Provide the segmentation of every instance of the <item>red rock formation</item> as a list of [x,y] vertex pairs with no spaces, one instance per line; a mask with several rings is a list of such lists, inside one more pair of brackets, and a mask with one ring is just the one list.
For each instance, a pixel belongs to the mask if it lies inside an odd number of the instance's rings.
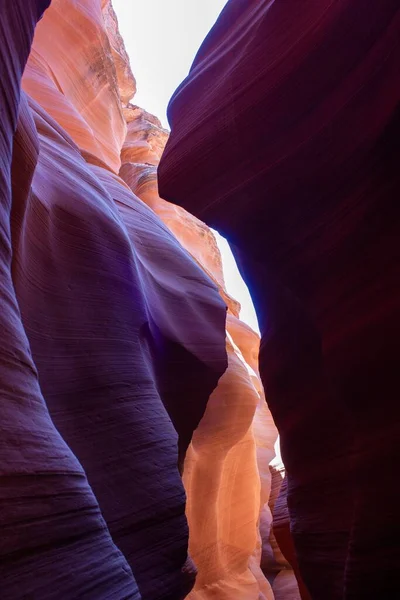
[[[2,105],[9,108],[2,112],[1,217],[1,289],[3,342],[0,357],[0,384],[7,397],[1,435],[2,501],[1,598],[109,598],[176,599],[185,597],[193,584],[194,570],[187,558],[187,533],[184,490],[178,470],[178,443],[181,459],[204,412],[209,395],[226,367],[225,338],[225,307],[213,283],[151,210],[137,198],[117,175],[126,127],[120,95],[127,99],[134,83],[129,70],[115,63],[115,53],[123,57],[107,3],[96,0],[54,0],[37,27],[23,83],[26,94],[20,102],[20,81],[36,22],[47,3],[18,1],[1,10]],[[20,118],[11,156],[18,111]],[[12,168],[12,204],[10,181]]]
[[[397,596],[396,574],[400,565],[398,508],[400,501],[394,475],[400,458],[397,443],[400,419],[397,399],[399,360],[399,210],[399,59],[400,13],[398,0],[372,0],[367,7],[362,0],[324,1],[230,0],[199,52],[189,75],[174,95],[169,111],[172,133],[159,168],[160,194],[187,209],[220,231],[231,242],[253,296],[262,332],[260,370],[272,412],[280,432],[282,455],[287,468],[288,498],[292,532],[302,575],[314,600],[364,600]],[[379,486],[372,475],[379,472]]]
[[[190,600],[230,600],[235,596],[243,600],[255,600],[261,597],[273,600],[272,590],[260,567],[261,555],[259,524],[261,510],[265,525],[270,529],[272,517],[267,505],[270,492],[270,479],[269,464],[274,455],[276,429],[265,400],[257,368],[259,336],[238,319],[239,305],[226,293],[220,254],[213,234],[207,226],[181,208],[166,202],[159,197],[157,189],[156,166],[167,138],[166,133],[155,118],[137,107],[128,107],[125,112],[128,124],[128,134],[123,148],[120,174],[134,192],[154,210],[198,263],[214,281],[228,306],[227,339],[228,368],[209,400],[205,414],[193,437],[185,462],[184,479],[187,495],[187,511],[190,533],[189,551],[198,569],[195,588],[189,596]],[[268,535],[264,541],[264,547],[269,545]]]
[[[11,277],[12,252],[10,223],[11,203],[11,166],[18,179],[18,189],[26,200],[39,151],[37,132],[25,99],[20,97],[20,80],[30,47],[35,25],[49,2],[36,0],[16,0],[12,3],[1,0],[0,5],[0,106],[7,109],[0,111],[0,329],[2,333],[0,349],[0,381],[2,397],[2,411],[0,445],[0,523],[2,532],[0,546],[0,595],[5,600],[20,598],[59,598],[61,593],[70,598],[84,594],[88,598],[125,597],[139,600],[138,590],[126,561],[113,542],[81,465],[58,433],[50,416],[39,386],[37,372],[23,325]],[[14,139],[19,114],[19,129]]]
[[[281,489],[284,476],[284,470],[270,466],[271,476],[271,492],[268,504],[270,510],[273,515],[273,527],[269,527],[266,531],[261,523],[261,532],[263,537],[269,539],[270,547],[263,551],[261,565],[263,570],[267,575],[273,590],[275,600],[301,600],[300,593],[295,574],[291,565],[285,557],[280,546],[279,546],[274,532],[277,525],[277,521],[282,516],[274,509]],[[289,521],[285,522],[288,526],[289,531]],[[286,508],[285,516],[288,516]]]
[[102,13],[109,43],[110,44],[112,57],[117,78],[120,99],[124,107],[131,99],[136,91],[136,82],[131,70],[129,59],[124,44],[123,40],[119,32],[117,18],[113,8],[111,0],[102,0]]
[[[279,563],[289,565],[293,568],[298,584],[293,590],[293,581],[291,582],[287,570],[282,576],[282,570],[277,576],[274,581],[273,587],[276,600],[280,597],[284,598],[291,595],[297,599],[300,593],[301,600],[311,600],[311,597],[303,582],[299,568],[296,554],[290,529],[290,519],[287,504],[287,478],[282,474],[278,474],[278,479],[276,488],[274,491],[275,496],[272,507],[273,515],[273,530],[272,534],[277,542],[276,555]],[[289,589],[290,582],[292,588],[289,595]]]
[[161,128],[160,121],[139,107],[129,106],[124,111],[127,122],[128,133],[121,154],[121,165],[120,175],[138,197],[146,203],[161,219],[169,228],[182,245],[214,281],[218,286],[219,291],[233,315],[239,317],[240,304],[227,294],[225,287],[221,258],[214,235],[205,224],[182,208],[171,204],[161,199],[158,194],[157,183],[157,166],[168,138],[168,132]]
[[[258,373],[259,337],[239,319],[240,305],[226,292],[220,253],[210,228],[183,209],[158,197],[156,169],[168,137],[155,117],[128,103],[136,88],[112,7],[107,0],[54,0],[39,24],[19,89],[36,22],[48,3],[17,0],[0,14],[1,100],[8,109],[1,114],[1,209],[0,294],[6,310],[0,317],[5,339],[0,354],[0,384],[6,400],[0,451],[3,538],[0,547],[0,599],[107,598],[145,600],[203,600],[280,600],[299,597],[292,573],[282,558],[277,576],[269,579],[261,555],[271,555],[270,464],[277,434]],[[178,463],[186,486],[190,553],[199,571],[194,588],[194,564],[187,557],[185,498]]]

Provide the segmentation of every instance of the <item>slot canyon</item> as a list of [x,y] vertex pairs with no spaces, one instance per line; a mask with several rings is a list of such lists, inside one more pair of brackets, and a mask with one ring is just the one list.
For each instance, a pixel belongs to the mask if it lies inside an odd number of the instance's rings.
[[[0,423],[0,600],[396,600],[400,568],[400,399],[400,0],[229,0],[196,55],[189,74],[172,97],[168,111],[171,132],[163,128],[158,118],[135,104],[136,84],[111,0],[0,0],[0,391],[3,404]],[[227,290],[221,256],[213,230],[227,238],[255,305],[262,337],[240,319],[240,304]],[[284,467],[273,466],[278,433]]]

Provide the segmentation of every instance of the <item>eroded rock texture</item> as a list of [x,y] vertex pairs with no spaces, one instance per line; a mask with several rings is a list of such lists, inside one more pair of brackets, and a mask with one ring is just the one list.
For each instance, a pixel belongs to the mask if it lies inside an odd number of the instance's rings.
[[400,311],[399,260],[399,71],[400,10],[398,0],[374,0],[367,5],[361,0],[327,1],[230,0],[199,52],[189,75],[174,95],[169,111],[172,133],[159,168],[160,194],[220,230],[232,243],[255,302],[262,333],[260,372],[281,439],[282,455],[287,469],[288,505],[299,568],[313,600],[389,598],[397,596],[396,573],[400,567],[398,510],[400,494],[395,475],[400,458],[397,441],[400,433],[398,393]]
[[[262,545],[267,546],[270,552],[269,533],[272,518],[268,505],[271,484],[269,464],[273,456],[277,432],[265,400],[258,370],[259,336],[238,319],[239,305],[226,293],[220,254],[214,236],[207,226],[180,207],[165,201],[158,196],[156,167],[167,139],[166,133],[155,118],[137,107],[129,106],[124,111],[128,125],[128,134],[121,154],[122,162],[120,175],[137,195],[152,208],[215,283],[228,307],[227,328],[227,345],[228,367],[210,398],[203,419],[195,432],[185,460],[183,477],[187,494],[187,513],[190,533],[189,550],[198,570],[195,588],[189,596],[190,600],[230,600],[235,597],[242,600],[273,599],[274,595],[270,584],[260,568]],[[261,519],[267,532],[262,543],[259,527]]]
[[[139,598],[137,587],[128,564],[113,542],[81,465],[56,430],[42,394],[11,278],[12,249],[11,242],[10,217],[12,203],[11,170],[17,159],[21,201],[29,201],[31,180],[39,153],[38,135],[25,99],[20,94],[20,80],[30,47],[35,25],[48,3],[44,1],[20,0],[10,3],[2,0],[0,7],[1,76],[0,81],[0,141],[1,145],[0,192],[0,297],[1,303],[0,320],[1,328],[0,369],[2,412],[0,444],[1,486],[0,596],[6,600],[17,598],[57,598],[62,590],[66,597],[78,597],[80,593],[90,598]],[[20,113],[19,128],[13,150],[13,139]]]
[[[129,103],[136,89],[112,6],[107,0],[55,0],[40,19],[49,2],[31,0],[0,1],[1,131],[0,276],[1,311],[0,386],[4,402],[0,436],[0,497],[1,501],[0,592],[1,600],[93,599],[178,600],[188,595],[193,600],[273,600],[274,592],[260,565],[263,552],[271,553],[270,469],[277,432],[265,400],[257,365],[260,338],[238,318],[240,305],[226,292],[220,253],[210,228],[186,211],[158,197],[156,169],[168,136],[156,118]],[[196,567],[199,575],[192,592]]]
[[297,600],[310,600],[311,597],[303,582],[299,568],[296,554],[290,529],[290,518],[287,505],[287,479],[282,472],[270,466],[272,475],[271,492],[269,503],[273,516],[273,527],[270,533],[271,546],[274,552],[274,557],[277,569],[276,575],[273,579],[273,589],[276,600],[284,599]]
[[111,598],[174,599],[185,597],[193,585],[194,571],[187,559],[187,531],[184,488],[178,469],[178,444],[181,462],[210,395],[226,367],[225,336],[225,307],[217,288],[152,210],[139,200],[118,176],[121,148],[127,132],[122,106],[134,90],[131,71],[113,58],[123,56],[108,3],[92,0],[54,0],[37,27],[20,94],[20,82],[36,22],[48,3],[28,1],[1,4],[2,117],[1,214],[2,324],[1,379],[4,401],[1,440],[2,483],[1,598]]

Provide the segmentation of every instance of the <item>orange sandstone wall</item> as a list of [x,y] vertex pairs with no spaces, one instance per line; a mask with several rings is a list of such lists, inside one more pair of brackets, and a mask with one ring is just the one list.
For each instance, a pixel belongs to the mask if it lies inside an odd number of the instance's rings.
[[[153,209],[216,284],[228,307],[227,324],[228,368],[209,400],[205,414],[194,435],[185,460],[184,481],[187,494],[187,513],[190,533],[189,552],[199,570],[194,590],[188,597],[192,600],[229,600],[235,597],[245,600],[274,599],[272,586],[260,567],[262,552],[272,552],[269,539],[272,517],[268,504],[271,486],[269,464],[274,456],[274,445],[278,435],[266,402],[258,372],[259,336],[238,318],[240,305],[226,293],[220,254],[213,233],[206,225],[183,209],[165,201],[158,196],[156,168],[168,136],[156,118],[137,107],[130,106],[124,111],[128,125],[128,133],[121,155],[122,163],[120,174],[134,192]],[[291,570],[290,588],[293,600],[299,592]],[[266,536],[261,540],[260,523]]]
[[[73,598],[83,593],[87,598],[183,599],[193,587],[195,570],[187,555],[188,536],[184,489],[178,465],[205,410],[209,396],[226,368],[225,335],[225,306],[215,286],[156,215],[118,176],[121,149],[127,130],[121,97],[127,99],[134,93],[134,81],[125,59],[109,4],[93,0],[54,0],[39,22],[20,89],[17,65],[19,41],[27,59],[32,35],[24,37],[24,19],[28,17],[31,35],[36,24],[34,0],[9,9],[10,39],[3,39],[4,30],[0,28],[0,42],[15,52],[3,67],[17,92],[12,110],[1,114],[2,133],[10,113],[15,122],[4,129],[13,149],[4,178],[13,179],[6,211],[1,212],[1,231],[7,232],[8,256],[0,260],[7,288],[0,287],[5,336],[0,351],[0,386],[5,395],[7,418],[1,424],[2,514],[1,598]],[[21,356],[10,370],[10,357]]]
[[[9,216],[12,233],[12,278],[21,318],[20,328],[29,341],[33,364],[39,375],[42,410],[48,421],[48,440],[60,434],[79,462],[78,472],[91,494],[95,526],[85,516],[87,509],[69,483],[65,491],[78,499],[66,508],[55,498],[54,507],[77,515],[79,524],[67,519],[78,536],[97,526],[103,555],[89,539],[77,579],[65,582],[65,573],[76,569],[73,548],[62,551],[50,536],[44,564],[38,558],[32,539],[46,530],[34,499],[26,516],[42,524],[19,534],[19,549],[27,551],[26,563],[12,563],[4,578],[5,598],[15,599],[19,573],[30,598],[48,589],[47,598],[57,597],[61,580],[65,594],[75,595],[75,585],[92,590],[93,598],[123,597],[147,600],[178,600],[187,596],[192,600],[281,600],[276,582],[261,565],[262,555],[271,554],[270,468],[277,432],[265,400],[257,366],[259,336],[239,319],[240,306],[226,291],[220,253],[212,231],[190,213],[158,197],[157,166],[169,136],[156,118],[130,103],[136,88],[111,2],[104,0],[53,0],[37,28],[24,74],[12,163],[12,208]],[[177,465],[181,466],[187,496],[186,513],[190,531],[188,559],[184,492]],[[49,563],[60,563],[60,572],[47,569],[43,582],[33,576]],[[63,549],[63,524],[47,519]],[[112,556],[107,583],[102,569]],[[290,578],[291,600],[296,598],[296,587]],[[31,493],[40,505],[40,487]],[[192,559],[199,571],[193,591],[194,570]],[[52,450],[42,453],[45,464]],[[46,489],[52,498],[51,481]],[[7,537],[4,548],[12,547]]]

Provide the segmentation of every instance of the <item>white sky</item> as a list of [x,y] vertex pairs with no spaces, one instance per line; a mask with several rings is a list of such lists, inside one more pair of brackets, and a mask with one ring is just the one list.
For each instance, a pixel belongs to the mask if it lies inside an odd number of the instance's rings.
[[138,84],[138,91],[133,101],[161,119],[167,128],[166,107],[174,91],[187,75],[198,48],[214,23],[227,0],[111,0],[119,21],[119,26],[131,63],[131,67]]
[[[111,0],[119,21],[119,26],[130,60],[132,70],[137,82],[138,91],[132,102],[140,106],[160,118],[164,126],[168,128],[166,113],[168,103],[174,91],[187,75],[196,53],[206,35],[214,23],[227,0]],[[218,244],[222,255],[227,291],[242,304],[240,318],[258,332],[257,320],[248,290],[239,273],[228,244],[225,239],[217,235]]]

